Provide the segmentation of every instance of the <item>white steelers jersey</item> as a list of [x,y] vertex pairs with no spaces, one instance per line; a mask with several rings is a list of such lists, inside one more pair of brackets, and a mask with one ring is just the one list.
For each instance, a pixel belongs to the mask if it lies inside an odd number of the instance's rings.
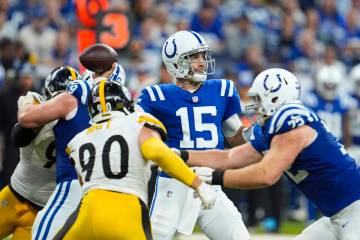
[[68,145],[67,150],[73,160],[80,179],[83,184],[83,192],[85,193],[91,189],[103,189],[132,194],[138,196],[143,202],[147,203],[147,186],[150,176],[150,163],[143,158],[139,147],[138,138],[141,127],[145,124],[144,117],[148,119],[150,115],[145,113],[136,112],[126,116],[118,111],[121,115],[100,124],[95,124],[75,136]]
[[55,121],[44,125],[37,135],[28,146],[20,148],[20,160],[11,178],[11,185],[15,191],[28,200],[40,206],[44,206],[55,188],[55,162],[56,158],[55,153],[55,140],[52,128],[56,123]]

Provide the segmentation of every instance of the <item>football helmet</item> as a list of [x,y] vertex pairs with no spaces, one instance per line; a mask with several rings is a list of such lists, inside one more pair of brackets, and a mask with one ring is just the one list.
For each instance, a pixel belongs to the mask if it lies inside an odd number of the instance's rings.
[[[197,82],[201,82],[206,80],[208,74],[214,73],[215,69],[215,60],[211,56],[211,50],[207,43],[201,35],[193,31],[179,31],[169,37],[163,46],[162,51],[162,58],[168,72],[174,77],[179,78],[188,79]],[[193,70],[192,63],[196,63],[190,59],[190,56],[197,53],[204,53],[204,70],[200,72]]]
[[256,122],[262,126],[264,125],[266,120],[273,115],[280,107],[286,103],[300,101],[300,91],[301,87],[300,83],[294,74],[284,69],[278,68],[272,68],[263,71],[257,75],[252,84],[247,94],[254,102],[253,104],[246,106],[246,110],[250,115],[254,115],[254,118],[249,118],[252,123]]
[[327,65],[321,67],[318,71],[316,75],[316,90],[325,100],[330,101],[334,100],[335,98],[339,93],[339,86],[343,77],[343,75],[341,69],[335,66]]
[[42,91],[44,98],[48,100],[65,91],[67,86],[70,82],[71,81],[78,80],[80,79],[80,75],[74,68],[67,66],[62,66],[54,69],[47,77],[44,84]]
[[94,86],[88,98],[88,109],[93,122],[96,123],[107,120],[114,117],[114,116],[123,114],[127,115],[134,112],[134,103],[131,99],[130,93],[128,91],[123,85],[115,81],[110,81],[102,80]]
[[[125,71],[121,64],[117,63],[116,62],[116,67],[108,79],[108,80],[113,81],[119,82],[120,84],[125,85],[126,75],[125,76]],[[93,80],[94,72],[87,70],[83,73],[82,78],[84,81],[88,81],[92,84],[96,84],[98,82]]]
[[360,64],[358,64],[351,69],[350,74],[350,78],[353,85],[353,90],[354,94],[356,94],[359,98],[360,96]]

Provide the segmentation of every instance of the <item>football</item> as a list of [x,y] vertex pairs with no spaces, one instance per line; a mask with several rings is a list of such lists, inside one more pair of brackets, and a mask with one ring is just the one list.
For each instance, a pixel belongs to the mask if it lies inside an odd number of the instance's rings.
[[83,51],[79,57],[79,60],[82,65],[87,69],[94,72],[98,73],[102,73],[110,69],[113,63],[118,61],[119,56],[118,55],[116,51],[111,47],[105,44],[101,43],[97,43],[89,46],[83,50]]

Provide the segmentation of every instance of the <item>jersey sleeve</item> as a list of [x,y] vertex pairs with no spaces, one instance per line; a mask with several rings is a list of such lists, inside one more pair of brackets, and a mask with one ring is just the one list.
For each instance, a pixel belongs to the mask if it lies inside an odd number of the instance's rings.
[[262,134],[262,130],[260,126],[256,124],[257,125],[252,126],[251,132],[250,141],[249,141],[252,146],[256,150],[260,153],[262,153],[267,150],[268,150],[268,146],[264,140],[263,139]]
[[220,95],[222,96],[226,96],[228,99],[227,105],[224,114],[224,121],[235,114],[239,115],[241,111],[240,98],[236,88],[234,82],[230,80],[221,80],[221,90]]
[[144,111],[151,114],[154,114],[154,109],[152,106],[155,104],[153,98],[154,100],[154,96],[149,95],[153,92],[150,86],[145,88],[141,91],[141,92],[139,97],[137,101],[137,103],[143,110]]
[[77,98],[77,99],[81,104],[86,105],[87,99],[87,97],[90,91],[90,87],[89,86],[86,82],[81,80],[76,80],[78,81],[73,81],[69,83],[67,87],[66,92],[72,95]]
[[167,131],[165,127],[162,122],[153,116],[149,114],[146,113],[142,113],[138,118],[138,123],[143,124],[143,126],[151,129],[157,131],[160,135],[162,140],[165,141],[167,140]]
[[270,125],[268,131],[270,137],[276,134],[280,134],[284,133],[301,126],[310,124],[315,121],[319,121],[319,117],[311,110],[303,105],[297,104],[288,104],[278,110],[270,120]]

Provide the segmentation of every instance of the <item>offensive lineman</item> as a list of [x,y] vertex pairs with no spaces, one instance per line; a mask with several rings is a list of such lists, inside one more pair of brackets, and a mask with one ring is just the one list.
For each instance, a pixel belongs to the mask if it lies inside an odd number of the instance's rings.
[[274,184],[284,173],[310,200],[316,204],[324,216],[309,226],[295,239],[302,240],[324,239],[329,240],[360,240],[360,234],[360,176],[360,167],[337,140],[317,114],[303,104],[300,99],[300,84],[297,78],[290,72],[280,68],[273,68],[261,72],[255,79],[248,93],[255,100],[255,104],[248,107],[256,112],[256,123],[249,143],[224,151],[190,152],[188,165],[207,166],[218,170],[213,172],[211,168],[200,168],[195,171],[205,177],[208,182],[222,185],[226,187],[246,189],[260,188]]

